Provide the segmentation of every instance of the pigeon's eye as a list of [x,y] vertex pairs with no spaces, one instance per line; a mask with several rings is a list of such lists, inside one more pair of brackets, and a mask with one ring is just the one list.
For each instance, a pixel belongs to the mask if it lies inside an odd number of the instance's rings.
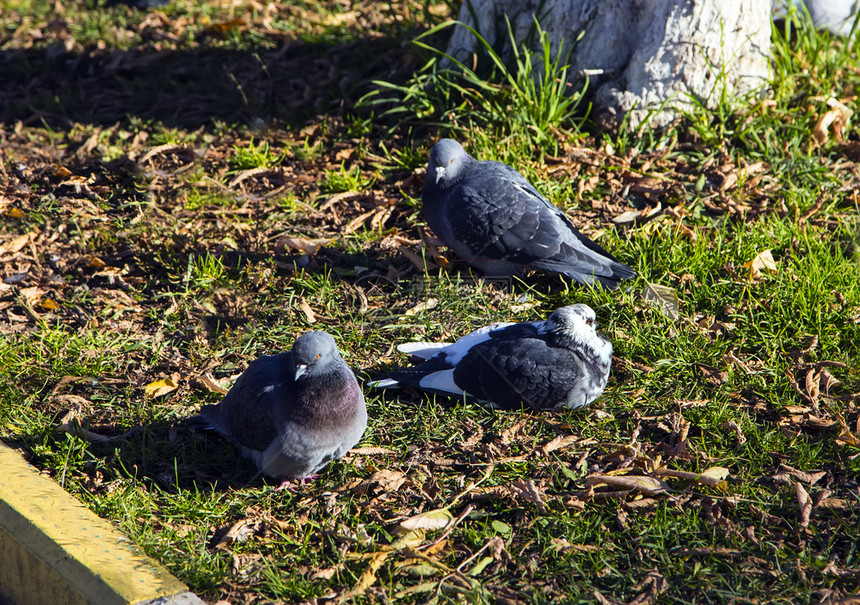
[[317,354],[315,357],[315,360],[318,360],[321,356],[321,354]]
[[449,164],[453,164],[454,160],[454,158],[452,158],[449,162]]
[[590,326],[591,325],[593,325],[594,321],[593,319],[589,318],[588,317],[585,321],[586,324]]

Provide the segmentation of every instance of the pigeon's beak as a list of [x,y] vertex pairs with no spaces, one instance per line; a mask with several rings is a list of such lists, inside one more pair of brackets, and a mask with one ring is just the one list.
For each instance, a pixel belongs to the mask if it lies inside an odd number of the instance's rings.
[[306,373],[308,365],[304,364],[300,364],[295,367],[297,368],[296,369],[294,379],[297,380]]
[[442,177],[445,171],[445,166],[437,166],[436,169],[436,176],[435,181],[437,185],[439,181]]

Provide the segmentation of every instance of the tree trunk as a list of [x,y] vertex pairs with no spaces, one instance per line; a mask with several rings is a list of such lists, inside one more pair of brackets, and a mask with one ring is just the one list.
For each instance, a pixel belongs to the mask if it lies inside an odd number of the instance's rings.
[[[765,90],[770,74],[769,68],[771,27],[770,0],[524,0],[464,0],[458,19],[473,27],[496,48],[507,42],[504,14],[510,19],[516,40],[522,42],[533,27],[533,15],[548,34],[554,51],[563,43],[565,52],[570,49],[571,79],[588,75],[597,118],[608,127],[617,127],[626,116],[632,128],[644,122],[661,127],[700,103],[712,109],[725,94],[738,95]],[[474,36],[463,27],[456,27],[447,51],[462,60],[470,56],[476,46]]]

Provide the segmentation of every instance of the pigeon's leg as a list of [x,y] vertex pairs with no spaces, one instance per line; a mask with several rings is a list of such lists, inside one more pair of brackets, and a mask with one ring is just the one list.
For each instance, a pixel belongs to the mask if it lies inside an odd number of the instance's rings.
[[285,490],[294,492],[298,491],[296,487],[304,487],[320,476],[317,474],[312,474],[301,478],[297,482],[292,479],[285,477],[281,478],[281,482],[275,491],[283,491]]
[[292,479],[284,477],[286,478],[282,478],[280,483],[276,489],[276,491],[285,491],[296,492],[297,490],[294,484]]

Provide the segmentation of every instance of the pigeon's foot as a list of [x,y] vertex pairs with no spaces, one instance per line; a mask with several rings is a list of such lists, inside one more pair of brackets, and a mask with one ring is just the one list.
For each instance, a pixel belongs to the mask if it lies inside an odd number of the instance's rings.
[[311,474],[297,480],[285,477],[280,478],[281,482],[275,491],[283,491],[285,490],[294,492],[298,491],[298,488],[303,487],[312,482],[320,476],[317,474]]
[[297,490],[293,480],[289,478],[282,478],[280,483],[276,489],[276,491],[285,491],[296,492]]

